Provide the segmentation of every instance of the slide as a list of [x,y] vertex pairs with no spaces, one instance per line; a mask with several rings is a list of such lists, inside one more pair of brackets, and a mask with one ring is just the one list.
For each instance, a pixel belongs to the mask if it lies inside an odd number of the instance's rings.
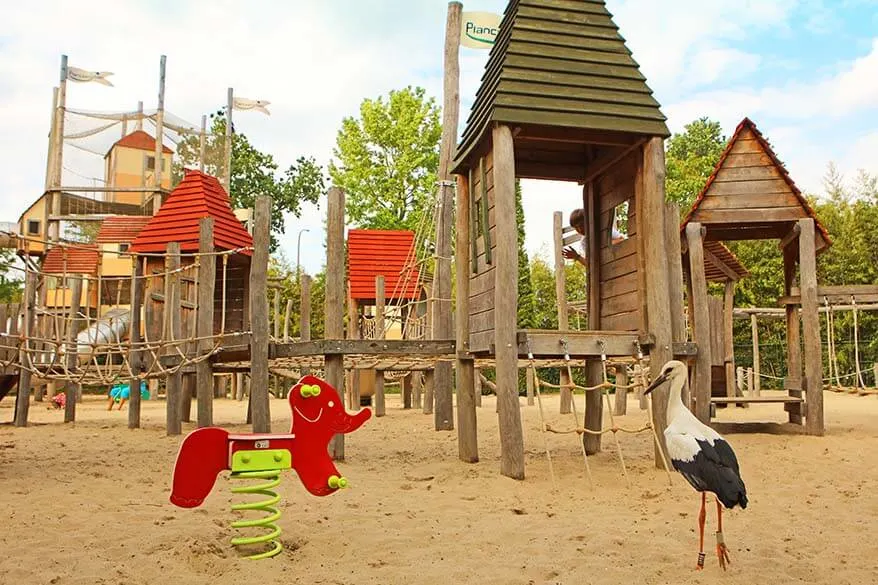
[[119,342],[127,335],[130,324],[130,309],[113,308],[92,325],[77,335],[77,352],[81,355],[90,353],[91,346]]

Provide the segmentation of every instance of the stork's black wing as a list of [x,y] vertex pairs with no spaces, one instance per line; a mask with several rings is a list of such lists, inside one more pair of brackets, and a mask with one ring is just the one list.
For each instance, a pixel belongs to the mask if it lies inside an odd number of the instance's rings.
[[689,436],[687,442],[693,443],[693,451],[688,458],[672,458],[673,467],[679,471],[696,490],[713,492],[727,509],[739,504],[741,508],[746,508],[748,502],[744,483],[740,476],[738,461],[729,444],[720,437],[712,443],[705,439],[699,439]]

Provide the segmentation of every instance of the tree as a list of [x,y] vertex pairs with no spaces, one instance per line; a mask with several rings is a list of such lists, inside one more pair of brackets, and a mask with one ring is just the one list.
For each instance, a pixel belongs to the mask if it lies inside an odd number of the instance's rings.
[[666,199],[680,203],[681,212],[687,212],[712,172],[722,153],[727,140],[722,134],[720,123],[706,117],[702,117],[686,125],[682,134],[675,134],[669,139],[666,155]]
[[346,190],[346,212],[351,223],[361,228],[418,230],[421,221],[432,216],[432,203],[435,199],[441,133],[440,110],[433,98],[427,98],[424,88],[408,88],[391,91],[388,96],[364,100],[361,104],[358,118],[344,117],[333,153],[337,160],[330,163],[329,172],[334,184]]
[[[246,135],[233,131],[232,150],[232,167],[230,197],[234,208],[253,208],[258,195],[269,195],[272,199],[271,230],[271,250],[276,251],[278,243],[275,235],[284,233],[285,223],[284,212],[299,217],[302,201],[316,203],[325,189],[325,180],[322,168],[312,157],[300,157],[281,174],[278,173],[279,166],[273,155],[261,151],[252,145]],[[205,141],[205,173],[222,178],[225,174],[225,163],[224,152],[226,121],[224,111],[211,114],[211,127]],[[182,166],[198,167],[200,155],[200,138],[196,135],[187,137],[178,144],[177,153],[179,164],[173,170],[173,181],[178,182],[182,177]]]
[[0,249],[0,302],[4,303],[17,302],[21,300],[22,284],[22,280],[9,276],[13,273],[11,269],[14,262],[14,253],[10,250],[4,249]]
[[525,222],[520,181],[516,180],[515,188],[516,200],[516,215],[518,234],[518,266],[519,270],[518,285],[518,327],[524,329],[533,328],[535,305],[535,301],[528,256],[525,245]]

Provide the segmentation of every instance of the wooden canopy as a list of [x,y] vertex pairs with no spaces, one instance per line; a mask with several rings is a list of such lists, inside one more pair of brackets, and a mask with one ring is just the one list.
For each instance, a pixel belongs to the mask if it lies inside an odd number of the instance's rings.
[[718,240],[783,239],[799,219],[813,218],[816,229],[816,246],[819,253],[831,244],[827,230],[821,225],[812,209],[765,138],[749,118],[745,118],[737,127],[717,165],[681,226],[682,233],[689,222],[698,222],[707,228],[705,241]]
[[492,126],[504,122],[514,129],[516,176],[526,178],[585,181],[590,173],[583,162],[615,154],[605,151],[639,145],[646,136],[669,137],[665,117],[602,0],[512,0],[506,10],[451,170],[459,174],[476,167],[475,161],[490,150]]

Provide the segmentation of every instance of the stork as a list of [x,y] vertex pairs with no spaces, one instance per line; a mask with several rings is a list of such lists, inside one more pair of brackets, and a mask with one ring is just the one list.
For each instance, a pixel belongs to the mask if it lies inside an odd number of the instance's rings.
[[706,515],[706,493],[710,492],[715,495],[717,510],[716,552],[721,567],[725,570],[730,558],[722,533],[722,507],[730,509],[737,505],[744,510],[748,503],[745,486],[740,474],[736,455],[726,440],[714,430],[697,419],[684,404],[681,398],[681,392],[688,378],[686,365],[673,359],[662,367],[661,372],[643,393],[648,394],[669,380],[670,394],[667,409],[667,427],[664,432],[668,454],[673,466],[701,495],[701,507],[699,515],[699,549],[697,570],[704,569],[704,531]]

